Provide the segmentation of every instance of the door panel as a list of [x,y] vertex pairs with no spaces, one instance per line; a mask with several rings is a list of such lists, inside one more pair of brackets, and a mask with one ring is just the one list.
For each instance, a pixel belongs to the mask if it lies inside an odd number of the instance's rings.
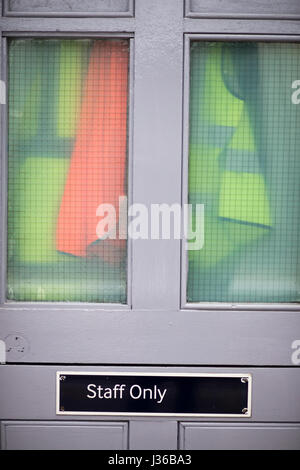
[[93,4],[89,1],[72,0],[64,4],[58,0],[46,0],[40,1],[38,5],[32,0],[4,0],[4,13],[8,16],[81,16],[131,16],[133,13],[133,0],[114,0],[114,2],[107,0],[99,0]]
[[180,448],[183,450],[300,450],[300,425],[280,424],[281,425],[269,424],[254,425],[232,424],[197,424],[181,423],[180,428]]
[[178,436],[178,424],[176,421],[164,420],[163,421],[159,420],[154,421],[146,420],[130,421],[130,450],[173,450],[177,448]]
[[128,428],[127,423],[73,423],[21,422],[2,422],[1,427],[2,432],[1,435],[2,444],[1,446],[3,450],[126,450],[128,439]]
[[191,17],[195,18],[200,17],[204,17],[215,18],[213,17],[231,18],[242,17],[240,18],[250,17],[289,18],[299,18],[300,14],[300,8],[297,0],[285,0],[281,1],[265,0],[257,2],[249,2],[246,0],[239,0],[238,4],[235,0],[226,0],[220,3],[216,0],[186,0],[186,14]]

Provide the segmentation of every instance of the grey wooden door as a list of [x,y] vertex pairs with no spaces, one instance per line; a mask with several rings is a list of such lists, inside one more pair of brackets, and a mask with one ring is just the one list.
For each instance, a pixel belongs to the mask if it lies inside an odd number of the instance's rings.
[[[1,133],[0,336],[7,348],[7,364],[0,367],[1,392],[0,409],[3,448],[52,448],[59,447],[155,449],[236,447],[241,448],[299,448],[300,411],[298,398],[300,326],[299,306],[294,298],[251,301],[199,297],[187,294],[190,267],[184,239],[128,239],[128,260],[125,271],[126,283],[122,302],[76,302],[7,300],[7,264],[9,205],[7,176],[11,159],[7,152],[9,123],[7,104],[1,104]],[[299,45],[300,8],[297,1],[285,1],[275,6],[273,2],[265,0],[255,9],[245,1],[206,2],[175,0],[95,1],[91,11],[90,2],[68,2],[69,10],[63,11],[62,2],[39,2],[40,8],[33,1],[2,1],[1,34],[1,80],[9,87],[9,41],[29,38],[84,40],[118,39],[127,42],[129,51],[128,134],[128,205],[141,204],[151,213],[152,204],[183,205],[190,199],[189,172],[191,168],[191,76],[194,62],[191,51],[194,44],[238,43]],[[253,378],[253,415],[245,421],[230,419],[223,424],[212,418],[183,421],[176,419],[110,419],[57,417],[55,413],[55,372],[62,369],[96,371],[164,371],[222,373],[231,372],[251,373]],[[296,145],[300,105],[293,103],[293,131],[284,142],[286,146]],[[299,55],[296,51],[293,73],[294,82],[300,79]],[[263,111],[264,122],[270,123],[270,106]],[[290,99],[296,90],[291,82],[286,94]],[[280,119],[269,131],[280,132]],[[298,212],[297,194],[293,200],[293,211]],[[209,288],[213,290],[214,274],[211,270]],[[206,52],[198,53],[199,67]],[[196,276],[196,290],[202,281]],[[280,60],[286,60],[281,48]]]

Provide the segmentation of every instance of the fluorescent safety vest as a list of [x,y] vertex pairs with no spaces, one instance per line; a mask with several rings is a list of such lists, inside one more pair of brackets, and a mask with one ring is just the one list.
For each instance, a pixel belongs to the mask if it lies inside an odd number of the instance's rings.
[[[268,233],[272,224],[269,204],[265,181],[260,162],[246,100],[240,99],[232,93],[225,84],[222,57],[222,45],[215,45],[211,48],[207,47],[207,55],[205,59],[199,58],[192,70],[191,95],[191,125],[189,171],[189,202],[193,204],[205,204],[205,237],[203,250],[189,252],[189,258],[203,268],[210,268],[245,245]],[[206,61],[199,65],[199,60]]]

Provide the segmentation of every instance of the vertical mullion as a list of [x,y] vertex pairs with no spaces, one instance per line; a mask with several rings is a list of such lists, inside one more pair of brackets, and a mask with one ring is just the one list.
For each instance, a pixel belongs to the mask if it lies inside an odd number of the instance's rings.
[[[182,114],[183,16],[183,4],[181,0],[137,0],[136,5],[135,79],[134,130],[134,164],[133,173],[134,181],[133,202],[144,205],[148,210],[149,234],[151,225],[150,220],[151,204],[181,204]],[[180,240],[151,240],[148,235],[148,240],[133,240],[133,309],[161,309],[165,310],[178,309],[180,302]]]

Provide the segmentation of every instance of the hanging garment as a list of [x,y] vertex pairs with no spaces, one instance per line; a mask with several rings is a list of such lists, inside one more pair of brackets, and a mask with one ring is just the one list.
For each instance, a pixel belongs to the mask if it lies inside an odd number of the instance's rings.
[[32,263],[54,263],[60,260],[59,254],[55,248],[55,222],[60,202],[63,192],[64,183],[67,173],[68,167],[68,163],[67,159],[61,158],[34,157],[27,157],[20,166],[17,183],[19,190],[15,192],[14,199],[14,206],[17,216],[14,225],[14,238],[18,241],[17,245],[18,259],[23,262]]
[[57,121],[58,133],[59,137],[70,138],[75,137],[76,133],[77,124],[79,120],[80,107],[81,105],[82,81],[84,78],[85,67],[83,65],[90,42],[89,40],[62,40],[60,46],[59,88],[58,97],[58,117]]
[[[43,264],[58,262],[59,258],[55,244],[55,232],[57,215],[67,173],[68,163],[67,159],[60,155],[56,141],[53,145],[51,134],[56,118],[54,103],[56,77],[58,76],[58,43],[55,39],[45,43],[39,40],[20,40],[12,44],[10,55],[10,108],[9,141],[9,191],[8,204],[13,216],[8,225],[9,242],[8,257],[15,257],[20,263]],[[24,70],[22,66],[24,61]]]
[[[97,41],[53,39],[14,39],[9,41],[9,104],[8,211],[7,298],[14,301],[127,303],[126,263],[117,267],[110,261],[117,258],[115,245],[105,249],[101,243],[102,254],[95,242],[91,244],[85,257],[73,256],[57,250],[57,222],[70,170],[70,165],[79,126],[91,50]],[[89,132],[87,140],[96,143],[94,120],[99,122],[105,111],[99,105],[100,95],[107,91],[112,102],[120,99],[107,86],[110,76],[118,77],[105,64],[111,64],[112,53],[103,47],[102,68],[106,72],[101,75],[95,74],[97,84],[94,88],[94,96],[91,100],[91,119],[86,130],[81,126],[81,133]],[[91,180],[91,173],[86,173],[90,176],[89,183],[94,189],[104,182],[96,176],[94,184]],[[119,40],[118,44],[128,48],[128,42]],[[80,204],[86,204],[84,189]],[[89,165],[95,163],[96,159],[89,158]],[[116,159],[110,161],[111,172]],[[125,248],[119,256],[127,254]],[[101,127],[99,133],[102,137],[103,131]],[[118,58],[113,62],[118,66]],[[86,211],[82,205],[82,215]],[[102,260],[108,260],[110,264],[106,264]],[[110,128],[106,122],[106,130]]]
[[220,216],[227,220],[254,225],[267,228],[271,226],[270,204],[266,188],[265,177],[265,156],[263,152],[258,152],[253,129],[256,123],[257,112],[258,74],[258,58],[257,45],[252,43],[238,44],[223,44],[222,49],[222,78],[227,88],[233,96],[244,101],[243,111],[236,130],[230,142],[220,157],[220,163],[223,167],[223,174],[221,179],[220,200]]
[[[189,193],[190,203],[205,204],[205,245],[202,250],[189,252],[189,259],[203,269],[214,266],[234,252],[239,250],[241,246],[265,234],[267,229],[271,224],[270,210],[264,177],[256,149],[256,145],[249,116],[248,104],[244,99],[243,93],[233,93],[224,81],[224,62],[222,45],[215,45],[206,48],[205,61],[200,68],[199,62],[195,60],[191,89],[191,113],[195,116],[192,121],[196,127],[191,129],[190,150]],[[226,60],[226,73],[230,72],[236,80],[234,65]],[[203,75],[202,68],[205,67],[204,80],[199,79],[199,72]],[[203,61],[202,56],[199,61]]]
[[[39,123],[41,108],[42,62],[39,43],[31,40],[19,40],[10,47],[9,66],[10,85],[9,90],[9,120],[10,138],[19,143],[33,137],[37,134]],[[22,80],[18,79],[22,75]],[[30,68],[27,64],[30,63]]]
[[[77,135],[58,218],[57,229],[57,250],[66,253],[81,257],[87,257],[89,245],[91,250],[91,256],[96,256],[97,248],[93,244],[98,241],[99,245],[99,257],[104,253],[103,242],[99,241],[103,235],[96,232],[99,221],[97,210],[101,204],[111,204],[116,210],[116,222],[119,217],[119,198],[125,195],[127,135],[128,56],[128,48],[120,41],[109,41],[103,40],[95,43],[92,49],[87,75],[79,125],[77,129]],[[125,240],[109,240],[117,250],[117,255],[110,249],[112,262],[125,245]]]
[[[299,127],[300,123],[300,105],[294,105],[291,99],[291,86],[295,76],[299,76],[300,70],[300,52],[299,45],[294,43],[262,43],[258,45],[259,83],[253,101],[252,109],[249,107],[257,144],[269,202],[272,227],[269,231],[269,235],[244,251],[240,262],[236,269],[235,279],[231,289],[233,299],[239,298],[243,301],[278,302],[298,302],[300,273],[299,264],[299,233],[300,213],[299,209],[300,193],[300,161],[299,157],[300,139]],[[251,96],[246,100],[251,104]]]
[[267,228],[271,226],[270,206],[266,190],[264,175],[262,174],[253,134],[246,106],[239,124],[232,138],[220,158],[220,163],[224,165],[220,183],[219,212],[219,216],[225,220],[230,221],[256,225]]

